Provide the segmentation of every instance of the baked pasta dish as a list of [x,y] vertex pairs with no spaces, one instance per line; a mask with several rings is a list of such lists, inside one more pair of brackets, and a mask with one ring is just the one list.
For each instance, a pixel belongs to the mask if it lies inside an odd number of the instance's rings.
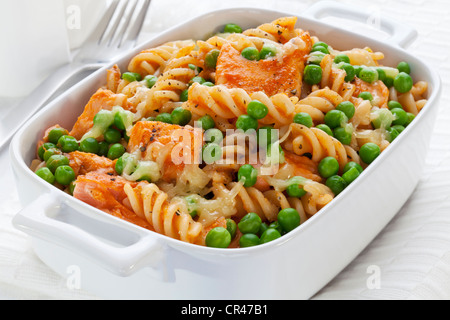
[[409,63],[401,60],[396,67],[383,65],[384,54],[363,45],[359,48],[336,48],[298,27],[296,17],[284,17],[246,30],[231,22],[222,28],[221,32],[202,40],[182,39],[144,50],[132,58],[126,70],[122,70],[116,65],[107,71],[104,87],[95,92],[72,128],[64,128],[57,124],[45,130],[44,136],[38,138],[35,158],[30,167],[39,177],[75,198],[115,217],[171,238],[197,245],[219,248],[243,248],[261,245],[282,237],[297,228],[327,205],[359,177],[363,172],[408,126],[426,104],[427,82],[413,80]]

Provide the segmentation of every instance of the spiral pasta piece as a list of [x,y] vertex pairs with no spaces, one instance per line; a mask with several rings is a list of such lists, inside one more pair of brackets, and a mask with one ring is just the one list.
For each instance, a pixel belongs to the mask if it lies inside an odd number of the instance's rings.
[[[259,215],[263,221],[269,221],[271,222],[276,220],[278,212],[280,211],[279,207],[268,199],[263,192],[254,187],[248,188],[241,188],[239,192],[236,197],[237,202],[236,206],[237,210],[237,217],[240,218],[249,213],[255,213]],[[232,183],[228,185],[228,188],[232,188],[235,187],[236,183]]]
[[308,193],[301,199],[305,212],[310,215],[314,215],[334,199],[333,193],[325,185],[318,183],[310,183],[303,186],[304,190]]
[[[326,55],[322,60],[320,65],[322,69],[322,78],[320,84],[320,88],[329,88],[333,91],[337,93],[342,97],[343,101],[347,101],[351,99],[356,89],[355,85],[349,82],[345,81],[347,74],[343,69],[336,68],[334,64],[334,58],[330,55]],[[314,86],[313,91],[317,90],[319,86]]]
[[266,39],[277,42],[282,43],[286,43],[291,39],[297,36],[301,33],[301,30],[295,28],[297,21],[297,17],[284,17],[273,21],[269,23],[263,24],[255,28],[246,30],[242,33],[245,35]]
[[192,40],[186,40],[184,41],[176,41],[167,43],[152,49],[145,50],[140,53],[133,58],[130,62],[128,69],[131,72],[139,73],[144,77],[148,75],[153,75],[159,70],[164,68],[167,62],[171,59],[176,56],[179,51],[186,47],[191,48],[195,48],[195,42]]
[[142,218],[146,219],[154,229],[157,232],[175,239],[191,243],[196,243],[201,235],[203,228],[202,224],[194,221],[187,211],[185,204],[181,201],[173,200],[168,200],[168,195],[160,190],[156,184],[140,183],[136,188],[132,188],[130,184],[125,185],[124,190],[127,195],[130,204],[135,213]]
[[[336,108],[336,106],[343,102],[343,98],[336,92],[328,88],[318,89],[309,94],[308,96],[301,100],[295,103],[295,113],[304,112],[308,113],[311,117],[316,125],[324,122],[324,117],[326,113]],[[290,99],[295,102],[296,100]]]
[[245,90],[238,88],[228,88],[222,85],[217,85],[213,87],[209,87],[194,83],[189,90],[189,100],[185,103],[185,107],[193,113],[202,116],[208,114],[224,119],[234,119],[247,113],[247,106],[253,100],[258,100],[263,103],[268,107],[268,115],[264,119],[260,120],[260,124],[274,124],[278,127],[291,123],[294,115],[295,109],[294,103],[287,95],[282,93],[269,97],[263,92],[256,92],[252,94],[248,94]]
[[219,35],[211,37],[206,40],[201,40],[197,41],[198,51],[197,50],[198,57],[204,58],[207,53],[214,49],[221,50],[225,44],[229,44],[235,49],[241,52],[244,49],[248,47],[253,47],[261,50],[264,44],[273,41],[262,39],[257,37],[253,37],[242,34],[235,33],[225,36],[219,36]]
[[313,162],[319,162],[324,158],[330,156],[335,158],[338,160],[341,170],[350,160],[360,164],[360,160],[357,152],[350,152],[350,148],[343,145],[340,141],[321,130],[316,128],[309,128],[303,125],[295,123],[291,125],[289,137],[282,144],[283,148],[298,155],[311,154]]
[[352,48],[354,49],[338,52],[334,52],[337,53],[344,54],[348,56],[352,65],[359,65],[370,66],[374,67],[379,65],[380,60],[384,59],[384,54],[381,52],[373,52],[373,50],[368,47],[364,48]]
[[[144,99],[138,104],[137,111],[140,117],[150,117],[155,110],[160,110],[166,104],[172,102],[179,102],[181,93],[188,88],[189,81],[195,76],[195,71],[186,66],[178,64],[175,62],[170,62],[178,67],[172,69],[166,70],[158,79],[155,85],[145,93]],[[179,58],[185,63],[190,60]]]

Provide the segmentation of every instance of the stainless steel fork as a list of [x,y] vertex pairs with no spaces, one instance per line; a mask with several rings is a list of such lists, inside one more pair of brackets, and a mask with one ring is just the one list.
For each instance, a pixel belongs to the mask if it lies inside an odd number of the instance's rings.
[[33,92],[18,105],[11,109],[1,118],[0,135],[0,150],[7,145],[16,131],[40,109],[80,80],[112,61],[123,52],[135,45],[142,28],[151,0],[113,0],[96,28],[75,56],[70,64],[65,65],[55,71]]

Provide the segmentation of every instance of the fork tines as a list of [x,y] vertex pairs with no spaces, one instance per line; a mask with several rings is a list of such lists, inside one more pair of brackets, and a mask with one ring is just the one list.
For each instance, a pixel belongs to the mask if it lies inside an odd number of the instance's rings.
[[99,41],[99,45],[115,48],[119,48],[123,46],[123,44],[130,41],[135,42],[141,30],[151,2],[151,0],[113,0],[108,9],[108,10],[99,26],[99,30],[103,29],[103,33]]

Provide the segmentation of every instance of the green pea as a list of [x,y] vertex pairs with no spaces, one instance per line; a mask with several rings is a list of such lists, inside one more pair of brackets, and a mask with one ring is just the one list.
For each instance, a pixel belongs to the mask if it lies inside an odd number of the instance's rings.
[[362,66],[354,66],[355,73],[356,77],[360,78],[359,77],[360,72],[365,68]]
[[177,107],[177,108],[173,110],[171,114],[172,122],[174,124],[181,125],[179,126],[184,126],[188,124],[191,120],[192,118],[192,114],[189,110],[185,109],[182,107]]
[[123,157],[120,157],[116,162],[115,166],[115,170],[118,175],[122,175],[124,170],[124,164]]
[[321,52],[325,54],[329,54],[330,53],[327,47],[320,45],[316,45],[312,48],[311,52]]
[[207,81],[203,78],[199,76],[195,76],[197,77],[192,78],[189,83],[189,85],[193,85],[191,84],[196,83],[202,84],[206,82]]
[[227,248],[231,243],[231,236],[227,229],[222,227],[218,227],[211,229],[208,233],[205,239],[205,243],[207,247],[220,248]]
[[336,109],[342,111],[347,117],[349,119],[353,118],[353,117],[355,113],[356,109],[353,103],[349,101],[344,101],[337,106]]
[[243,217],[238,224],[238,227],[240,231],[244,234],[250,233],[255,234],[257,234],[260,228],[262,221],[258,214],[254,213],[249,213]]
[[353,167],[343,174],[342,177],[347,184],[348,185],[358,178],[360,174],[359,170],[357,168]]
[[72,181],[69,185],[69,191],[70,195],[74,196],[72,195],[74,195],[74,191],[76,187],[76,185],[75,181]]
[[123,79],[129,82],[141,81],[142,80],[142,76],[140,74],[131,72],[127,72],[122,75],[122,79]]
[[326,55],[326,54],[316,51],[318,52],[314,52],[310,53],[309,57],[307,61],[308,64],[313,64],[321,66],[320,65],[323,59]]
[[415,119],[415,115],[411,113],[407,112],[408,119],[404,126],[406,127]]
[[324,47],[328,49],[329,47],[330,46],[326,43],[322,41],[319,41],[313,44],[315,45],[312,46],[312,50],[313,49],[319,46]]
[[330,177],[326,180],[326,184],[336,196],[342,192],[347,186],[347,184],[344,179],[340,176],[339,175],[335,175]]
[[202,155],[203,159],[206,164],[212,164],[222,159],[222,148],[216,143],[209,143],[204,146],[203,149]]
[[57,145],[63,152],[68,153],[73,152],[79,150],[79,144],[77,140],[74,137],[66,135],[59,138]]
[[45,167],[44,167],[42,168],[41,168],[36,171],[36,175],[37,175],[44,180],[49,183],[52,184],[55,182],[55,178],[53,174],[49,168]]
[[44,155],[46,151],[50,149],[57,148],[56,144],[48,142],[43,144],[38,148],[38,155],[39,159],[44,160]]
[[344,79],[346,82],[350,82],[355,78],[356,74],[355,68],[350,64],[348,63],[342,63],[342,66],[341,64],[340,69],[342,69],[346,72],[346,76]]
[[75,180],[75,175],[74,171],[71,167],[67,165],[63,165],[58,167],[55,172],[55,178],[58,183],[62,185],[67,186],[73,181]]
[[47,160],[46,164],[47,168],[49,168],[52,173],[55,173],[56,169],[60,166],[65,165],[69,165],[70,162],[68,158],[63,155],[53,155]]
[[234,239],[236,235],[237,231],[237,226],[236,222],[232,219],[226,219],[226,228],[230,234],[232,239]]
[[185,102],[188,101],[189,94],[189,90],[183,90],[180,95],[180,100],[181,102]]
[[125,147],[121,144],[119,143],[115,143],[117,144],[113,144],[109,149],[107,156],[109,159],[114,160],[120,158],[126,151]]
[[403,72],[409,74],[411,73],[411,69],[410,65],[406,62],[403,61],[401,62],[397,65],[397,70],[398,68],[399,72]]
[[156,76],[152,75],[149,75],[144,78],[144,79],[147,87],[151,89],[156,83],[157,83],[158,79]]
[[388,107],[390,110],[398,108],[399,109],[403,109],[403,106],[398,102],[393,100],[388,102]]
[[69,135],[69,133],[66,129],[62,128],[55,128],[50,131],[48,135],[48,142],[49,142],[56,145],[61,137],[67,135]]
[[364,100],[373,101],[374,99],[373,95],[369,92],[361,92],[358,97],[363,99]]
[[336,158],[332,157],[327,157],[323,159],[319,162],[318,168],[319,174],[324,178],[328,178],[332,176],[337,174],[339,170],[339,163]]
[[295,115],[293,120],[294,122],[295,123],[303,125],[309,128],[311,128],[314,124],[312,118],[308,113],[304,112],[300,112]]
[[106,157],[108,154],[109,148],[109,144],[107,142],[103,141],[102,141],[100,142],[99,143],[99,150],[97,154],[97,155]]
[[351,144],[352,136],[352,132],[347,129],[349,128],[343,127],[339,127],[334,129],[334,137],[338,140],[344,145],[349,145]]
[[265,118],[268,114],[268,107],[264,104],[261,102],[257,100],[252,100],[247,106],[247,114],[255,119],[261,119]]
[[281,233],[277,230],[272,228],[269,228],[262,234],[260,240],[260,244],[264,244],[275,240],[281,237]]
[[393,127],[392,125],[392,129],[394,129],[400,134],[405,130],[405,126],[398,125],[394,125]]
[[169,113],[162,113],[158,115],[155,120],[161,122],[169,124],[173,124],[172,119],[172,115]]
[[342,54],[338,54],[334,59],[334,63],[338,64],[342,62],[347,63],[351,64],[350,63],[350,57],[349,59],[348,55]]
[[62,153],[63,152],[59,149],[57,148],[53,148],[46,151],[45,152],[43,158],[43,159],[46,163],[50,157],[54,155],[61,155]]
[[220,51],[217,49],[213,49],[206,54],[205,59],[205,67],[209,68],[210,69],[215,69],[216,67],[218,58],[220,54]]
[[220,144],[223,139],[223,134],[220,130],[216,128],[213,128],[206,131],[204,136],[204,140],[207,142],[213,143]]
[[375,114],[375,118],[372,120],[372,124],[375,129],[382,128],[387,128],[391,126],[394,119],[394,117],[390,110],[389,110],[385,108],[381,108],[372,113]]
[[332,110],[328,112],[327,112],[324,118],[324,122],[330,129],[334,129],[340,126],[348,121],[348,119],[344,112],[343,112],[339,110]]
[[245,132],[251,129],[257,130],[258,128],[258,120],[248,115],[242,115],[240,116],[239,116],[236,122],[236,128],[244,131]]
[[368,83],[372,83],[378,80],[378,73],[375,69],[370,67],[366,67],[361,70],[359,74],[359,78],[364,81]]
[[287,208],[280,211],[277,219],[284,232],[288,233],[289,232],[293,230],[299,226],[301,222],[300,216],[298,211],[292,208]]
[[387,76],[385,71],[384,70],[380,68],[376,68],[376,70],[378,74],[378,80],[382,80],[380,81],[385,82]]
[[292,184],[287,187],[286,191],[289,197],[301,198],[302,197],[306,194],[306,191],[298,184]]
[[224,28],[224,33],[242,33],[243,30],[242,29],[239,25],[232,23],[228,23],[230,24],[226,24]]
[[394,80],[394,86],[396,90],[400,93],[404,93],[408,92],[412,89],[413,85],[413,81],[410,75],[404,72],[400,72],[396,77]]
[[251,247],[256,246],[260,244],[260,238],[255,234],[254,234],[248,233],[250,234],[245,234],[240,237],[239,242],[240,247],[243,248]]
[[256,184],[258,175],[258,171],[252,165],[248,164],[246,164],[241,167],[238,172],[238,181],[243,181],[245,187],[247,188],[252,187]]
[[328,125],[324,124],[320,124],[316,126],[316,128],[321,130],[325,132],[329,135],[334,137],[334,135],[331,129]]
[[248,60],[253,60],[251,61],[259,60],[260,56],[258,49],[257,49],[253,47],[248,47],[244,49],[243,49],[241,53],[242,56]]
[[277,53],[277,48],[273,45],[268,44],[264,45],[260,52],[260,59],[267,59],[271,57],[275,57]]
[[359,153],[362,161],[367,164],[371,164],[381,153],[380,147],[374,143],[365,143],[360,149]]
[[277,140],[275,135],[271,134],[276,132],[272,126],[263,126],[265,127],[261,127],[258,131],[257,140],[258,138],[258,143],[260,146],[267,147],[272,144]]
[[283,232],[282,228],[278,221],[275,221],[273,222],[269,225],[268,229],[273,229],[277,230],[281,235]]
[[314,85],[320,83],[322,79],[322,69],[320,66],[312,64],[305,67],[304,72],[304,80],[306,83],[310,85]]
[[351,169],[354,168],[356,168],[360,174],[361,173],[363,172],[363,169],[361,165],[355,162],[351,161],[352,162],[349,162],[344,166],[343,173],[345,173]]
[[126,129],[125,126],[125,119],[126,115],[122,112],[117,112],[114,116],[114,125],[117,129],[122,130],[122,131]]
[[121,139],[122,138],[122,134],[119,131],[112,128],[108,128],[105,132],[104,134],[104,138],[107,143],[112,144],[118,143]]
[[393,78],[389,76],[385,76],[387,77],[383,80],[385,81],[383,81],[387,88],[389,88],[393,87],[394,83],[394,78]]
[[205,82],[201,85],[211,87],[215,86],[215,84],[211,82],[207,81],[208,82]]
[[393,108],[395,109],[391,109],[392,114],[395,116],[395,120],[393,120],[392,125],[399,125],[403,126],[407,123],[408,119],[408,117],[407,112],[402,109],[398,108]]
[[261,223],[260,230],[258,232],[258,236],[261,236],[269,227],[270,226],[266,224],[268,223],[263,223],[265,222]]
[[203,129],[203,130],[207,131],[211,129],[215,128],[215,123],[213,117],[209,115],[206,115],[202,117],[198,120],[200,122]]
[[93,120],[94,126],[100,127],[105,129],[112,125],[114,122],[114,117],[111,111],[106,110],[102,109],[95,115]]
[[390,143],[396,139],[399,136],[400,132],[396,129],[397,128],[391,127],[387,129],[388,136],[387,139]]

